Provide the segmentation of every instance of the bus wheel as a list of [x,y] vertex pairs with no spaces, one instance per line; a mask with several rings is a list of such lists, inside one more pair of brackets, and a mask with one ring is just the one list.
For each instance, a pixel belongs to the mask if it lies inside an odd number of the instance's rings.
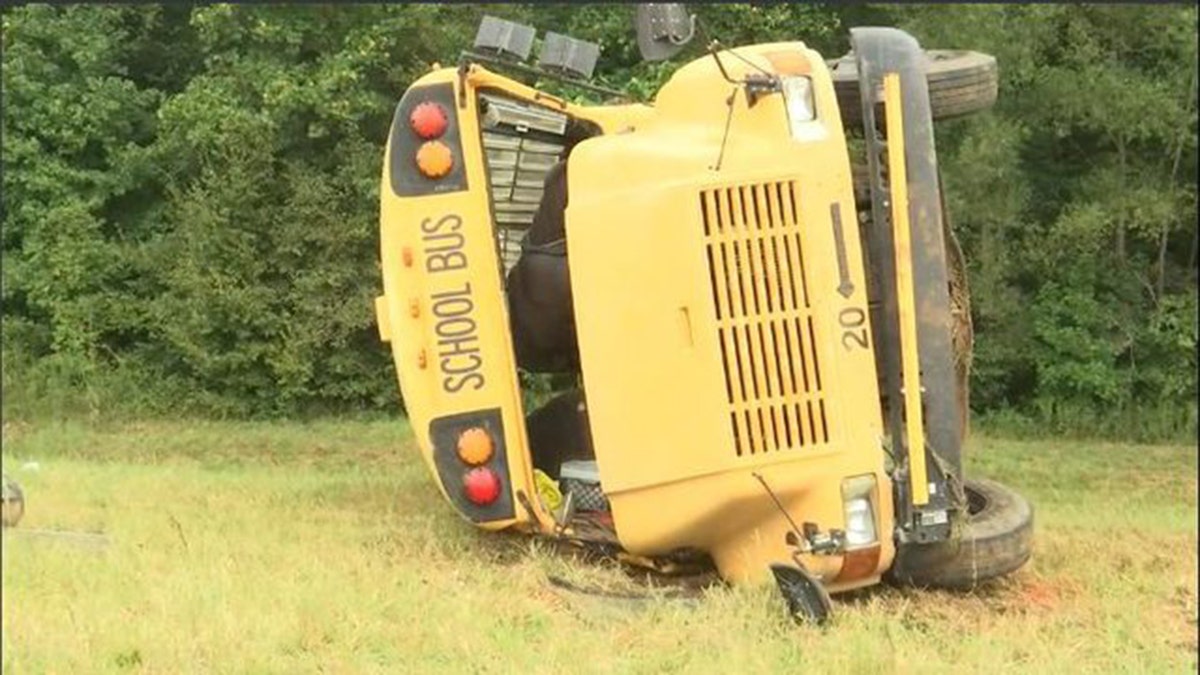
[[967,479],[963,483],[969,509],[959,536],[950,541],[933,544],[898,544],[894,563],[886,578],[893,583],[922,587],[968,590],[981,583],[1014,572],[1028,561],[1032,554],[1033,509],[1027,500],[1010,488],[990,480]]
[[[953,50],[926,50],[928,61],[926,69],[932,116],[935,121],[964,116],[990,107],[995,103],[998,93],[998,73],[995,57],[977,52]],[[844,126],[861,128],[862,120],[858,75],[853,53],[828,62]]]

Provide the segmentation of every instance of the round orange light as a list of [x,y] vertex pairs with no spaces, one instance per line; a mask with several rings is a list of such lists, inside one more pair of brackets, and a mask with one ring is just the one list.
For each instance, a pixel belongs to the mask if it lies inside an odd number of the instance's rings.
[[465,430],[459,436],[457,444],[457,454],[462,461],[469,465],[479,465],[485,463],[491,458],[494,451],[494,445],[490,436],[482,428],[474,427]]
[[444,143],[440,141],[429,141],[422,144],[416,154],[416,161],[418,168],[422,174],[431,179],[438,179],[447,175],[453,167],[453,157],[450,148]]

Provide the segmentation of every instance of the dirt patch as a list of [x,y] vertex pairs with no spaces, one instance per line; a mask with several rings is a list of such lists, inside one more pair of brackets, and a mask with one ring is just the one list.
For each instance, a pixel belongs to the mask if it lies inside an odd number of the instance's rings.
[[1080,590],[1078,584],[1070,580],[1056,579],[1028,579],[1014,589],[1005,600],[1005,604],[1010,611],[1018,611],[1026,613],[1035,612],[1053,612],[1059,610],[1063,605],[1078,597]]

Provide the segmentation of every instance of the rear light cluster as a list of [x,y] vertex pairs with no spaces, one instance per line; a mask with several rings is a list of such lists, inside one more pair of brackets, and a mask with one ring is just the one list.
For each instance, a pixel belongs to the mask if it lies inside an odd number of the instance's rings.
[[470,502],[479,506],[489,506],[500,497],[502,485],[500,478],[494,470],[484,465],[494,456],[495,444],[487,431],[479,427],[472,427],[464,430],[459,434],[456,445],[456,453],[460,461],[468,467],[462,477],[463,493]]
[[434,470],[448,500],[467,519],[476,523],[491,523],[513,519],[516,515],[514,486],[510,476],[502,415],[499,407],[461,412],[433,419],[429,427],[429,439],[432,445]]
[[[409,87],[397,105],[390,130],[387,173],[393,194],[401,198],[419,197],[465,191],[468,187],[454,84],[449,81]],[[446,438],[446,442],[452,444],[455,438]]]
[[409,126],[416,135],[425,141],[417,150],[414,158],[418,169],[425,177],[436,180],[444,177],[450,173],[454,164],[453,154],[449,146],[440,139],[449,127],[449,117],[445,109],[441,104],[431,101],[424,101],[413,107],[409,116]]

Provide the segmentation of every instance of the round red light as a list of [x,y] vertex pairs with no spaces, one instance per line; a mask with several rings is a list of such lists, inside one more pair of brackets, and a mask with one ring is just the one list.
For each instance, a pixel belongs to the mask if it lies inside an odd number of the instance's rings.
[[423,102],[414,107],[410,114],[410,125],[414,132],[423,139],[433,139],[443,135],[448,125],[448,118],[446,112],[439,104],[431,102]]
[[494,471],[486,467],[480,467],[468,471],[463,478],[464,493],[468,500],[479,506],[485,506],[494,502],[499,497],[501,489],[501,481]]

